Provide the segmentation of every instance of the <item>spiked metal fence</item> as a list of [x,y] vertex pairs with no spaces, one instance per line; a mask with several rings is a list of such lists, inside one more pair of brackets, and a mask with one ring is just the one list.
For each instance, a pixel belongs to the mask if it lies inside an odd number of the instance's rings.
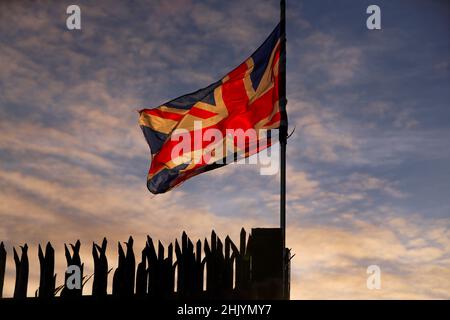
[[[145,297],[157,299],[199,298],[214,299],[289,299],[289,279],[283,287],[283,265],[289,274],[289,251],[282,247],[281,229],[256,228],[252,230],[252,234],[247,237],[245,229],[241,229],[239,248],[235,245],[228,235],[223,242],[212,230],[210,240],[192,242],[184,231],[180,242],[176,240],[165,248],[159,240],[156,245],[149,235],[136,267],[136,259],[133,249],[134,242],[132,236],[125,244],[125,248],[118,242],[118,264],[113,273],[112,295],[118,297]],[[113,269],[109,267],[106,254],[107,242],[105,237],[100,245],[93,243],[92,254],[94,265],[94,273],[90,276],[83,276],[84,266],[80,254],[81,241],[64,246],[67,266],[76,266],[81,272],[82,285],[80,289],[70,289],[66,284],[70,273],[65,273],[63,285],[56,287],[55,260],[55,251],[49,242],[43,250],[39,244],[38,253],[40,268],[39,288],[35,292],[35,297],[50,299],[59,295],[59,299],[82,296],[84,284],[93,279],[91,297],[108,297],[108,276]],[[29,269],[28,247],[26,243],[21,249],[20,258],[15,247],[13,251],[16,273],[13,299],[22,299],[27,297]],[[0,245],[0,299],[3,291],[7,254],[3,241]]]

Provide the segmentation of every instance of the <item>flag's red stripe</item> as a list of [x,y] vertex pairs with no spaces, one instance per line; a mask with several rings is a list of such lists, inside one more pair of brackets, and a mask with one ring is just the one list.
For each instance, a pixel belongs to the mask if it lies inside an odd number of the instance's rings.
[[207,110],[201,109],[194,106],[189,110],[189,114],[196,117],[204,119],[208,119],[218,114]]

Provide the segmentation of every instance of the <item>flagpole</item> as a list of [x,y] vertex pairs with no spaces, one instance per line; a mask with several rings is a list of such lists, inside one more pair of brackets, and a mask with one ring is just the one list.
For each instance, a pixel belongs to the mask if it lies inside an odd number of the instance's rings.
[[281,116],[279,133],[280,153],[280,226],[282,234],[283,254],[283,297],[286,298],[287,274],[286,239],[286,148],[287,142],[288,122],[286,110],[287,101],[286,96],[286,33],[285,0],[280,0],[280,53],[279,74],[280,78],[279,87],[279,100],[280,116]]

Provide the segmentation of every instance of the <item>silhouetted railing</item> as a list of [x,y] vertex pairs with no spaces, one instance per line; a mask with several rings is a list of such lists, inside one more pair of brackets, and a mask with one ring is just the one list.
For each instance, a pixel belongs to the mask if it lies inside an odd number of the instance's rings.
[[[245,229],[241,229],[239,249],[227,235],[224,242],[212,231],[210,240],[198,241],[194,244],[184,231],[180,243],[177,239],[166,248],[158,241],[156,249],[153,239],[148,236],[145,246],[141,253],[136,267],[136,260],[133,248],[133,237],[129,238],[124,247],[118,242],[118,264],[113,274],[112,295],[118,297],[130,297],[134,296],[161,299],[196,298],[217,299],[289,299],[289,280],[283,285],[283,265],[286,265],[286,271],[289,275],[289,251],[283,248],[280,229],[252,229],[252,234],[247,238]],[[106,256],[107,242],[106,237],[100,245],[93,243],[92,250],[94,265],[94,273],[89,277],[83,276],[84,265],[80,255],[81,242],[64,246],[67,266],[79,270],[81,287],[72,289],[67,285],[71,273],[66,271],[63,284],[56,288],[55,259],[55,252],[51,244],[47,243],[44,252],[39,244],[38,253],[40,268],[39,288],[35,293],[36,297],[49,299],[60,294],[61,298],[81,297],[83,293],[83,287],[93,277],[91,296],[96,297],[107,297],[108,276],[112,269],[108,269],[108,261]],[[13,298],[17,299],[26,298],[28,285],[29,268],[27,243],[21,249],[21,258],[13,247],[16,276]],[[3,291],[7,253],[2,241],[0,247],[0,299]],[[287,263],[283,263],[283,252],[287,253],[285,257]]]

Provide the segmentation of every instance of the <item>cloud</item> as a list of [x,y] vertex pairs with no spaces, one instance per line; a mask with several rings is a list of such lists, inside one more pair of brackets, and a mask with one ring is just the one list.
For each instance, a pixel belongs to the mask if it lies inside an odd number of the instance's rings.
[[[185,229],[193,239],[204,238],[212,229],[216,229],[222,238],[227,234],[237,241],[240,228],[244,227],[249,231],[254,225],[261,225],[261,221],[257,221],[251,218],[231,218],[214,215],[203,205],[190,205],[189,196],[181,192],[152,198],[148,193],[143,182],[133,177],[118,177],[113,181],[101,176],[96,176],[80,168],[75,168],[76,181],[72,184],[66,184],[64,179],[60,181],[12,172],[0,171],[0,184],[5,191],[0,194],[0,215],[5,222],[0,226],[0,237],[7,240],[8,254],[10,258],[12,247],[27,242],[30,246],[31,267],[29,295],[35,292],[38,274],[38,262],[35,256],[37,244],[50,240],[57,249],[57,268],[59,283],[64,270],[64,257],[61,244],[81,239],[83,246],[83,260],[86,264],[88,272],[93,272],[89,246],[92,241],[100,241],[104,235],[109,239],[110,266],[115,266],[116,240],[126,240],[130,234],[136,239],[136,252],[145,241],[145,235],[149,234],[155,239],[168,243],[180,236]],[[9,258],[5,295],[11,296],[14,284],[13,263]],[[52,170],[55,175],[64,173],[69,167],[61,164]]]
[[364,113],[371,117],[375,117],[374,121],[383,121],[384,124],[400,130],[408,130],[415,129],[419,126],[419,122],[414,116],[410,108],[406,108],[398,105],[394,106],[392,102],[379,100],[371,102],[362,109]]
[[[294,296],[303,299],[411,299],[449,298],[450,287],[448,263],[449,251],[443,247],[435,247],[409,248],[398,234],[395,224],[391,226],[390,219],[380,221],[380,225],[376,225],[362,221],[357,221],[351,230],[334,226],[327,227],[306,225],[291,227],[288,231],[288,246],[295,245],[296,255],[293,259],[294,279],[302,284],[294,289]],[[366,288],[366,268],[373,263],[381,268],[382,276],[382,290],[370,290]],[[426,226],[421,228],[420,234],[426,234],[443,224],[449,227],[449,219],[436,222],[425,221]],[[404,226],[402,231],[407,233],[411,225],[414,229],[417,225],[403,220]],[[420,239],[429,244],[429,239],[419,237],[415,239]]]
[[307,83],[314,79],[315,89],[324,91],[332,89],[336,87],[347,86],[353,83],[357,75],[363,71],[363,50],[360,46],[344,44],[342,40],[337,36],[310,28],[306,28],[308,32],[307,36],[300,39],[295,39],[291,43],[292,48],[288,52],[290,59],[288,60],[290,65],[298,67],[302,71],[303,83]]
[[292,114],[293,120],[291,126],[296,128],[298,137],[302,142],[297,150],[298,155],[313,160],[317,160],[327,162],[335,162],[340,161],[347,162],[358,161],[358,146],[362,141],[353,134],[350,124],[346,125],[344,121],[338,121],[342,118],[335,113],[328,110],[314,103],[294,99],[289,101],[289,110],[293,110]]
[[287,188],[289,189],[288,196],[288,201],[293,201],[301,199],[312,195],[317,192],[318,186],[319,186],[319,182],[309,178],[307,172],[299,172],[294,169],[289,165],[286,175],[289,176]]
[[365,174],[353,173],[348,177],[348,181],[344,183],[343,187],[346,188],[363,191],[379,190],[394,198],[402,198],[406,197],[405,193],[399,190],[391,183],[382,179]]
[[[237,241],[240,224],[248,229],[252,227],[266,225],[266,221],[260,218],[230,217],[213,214],[204,206],[189,206],[189,195],[179,192],[150,199],[139,181],[132,179],[105,185],[103,179],[80,174],[76,185],[63,186],[59,183],[2,172],[0,176],[0,184],[8,187],[7,192],[0,195],[1,204],[0,215],[8,218],[0,230],[1,238],[8,239],[7,248],[28,241],[30,245],[31,265],[38,266],[35,255],[37,243],[50,239],[57,249],[57,270],[60,278],[64,269],[64,260],[61,244],[79,238],[83,241],[83,256],[88,272],[92,272],[89,245],[90,241],[99,241],[105,234],[109,239],[109,250],[110,266],[116,266],[115,240],[125,240],[131,233],[135,238],[137,247],[144,242],[145,233],[168,244],[185,229],[195,239],[207,236],[207,229],[215,228],[221,236],[229,234]],[[368,223],[362,214],[341,216],[350,225],[326,224],[304,220],[293,220],[289,217],[288,244],[296,255],[292,261],[292,298],[407,298],[448,298],[448,270],[445,266],[450,257],[449,219],[426,220],[417,215],[411,215],[409,219],[400,218],[393,210],[387,208],[383,211],[367,213],[375,219]],[[378,264],[382,269],[382,290],[376,292],[365,289],[366,269],[369,264]],[[13,264],[9,259],[6,294],[11,296],[13,283]],[[37,286],[38,271],[32,271],[29,295]],[[298,184],[317,186],[305,177]],[[417,283],[414,279],[423,279],[427,284]],[[431,291],[429,284],[434,285]]]

